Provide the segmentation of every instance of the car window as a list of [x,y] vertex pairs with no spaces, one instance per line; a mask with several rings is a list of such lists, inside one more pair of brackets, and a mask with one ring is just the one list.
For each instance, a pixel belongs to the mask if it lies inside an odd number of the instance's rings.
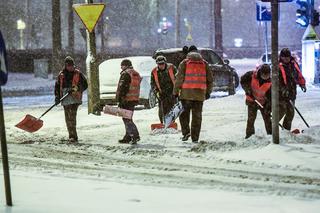
[[[266,54],[264,54],[262,58],[262,61],[265,62],[266,62]],[[271,54],[272,53],[268,54],[268,62],[271,62]]]
[[201,50],[200,52],[203,58],[210,64],[217,64],[222,65],[223,63],[223,61],[220,56],[217,55],[217,54],[210,50]]

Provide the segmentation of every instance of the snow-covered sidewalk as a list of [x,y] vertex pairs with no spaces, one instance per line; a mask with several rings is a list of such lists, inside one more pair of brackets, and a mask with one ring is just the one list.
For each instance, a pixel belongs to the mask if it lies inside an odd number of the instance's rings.
[[49,175],[31,173],[13,172],[12,177],[14,207],[4,207],[4,196],[2,192],[0,198],[1,202],[0,207],[0,212],[7,213],[68,213],[72,212],[83,213],[94,212],[133,213],[192,213],[196,212],[207,213],[217,212],[222,213],[249,213],[253,212],[266,213],[316,213],[320,208],[320,200],[315,200],[311,201],[295,199],[291,197],[272,196],[262,196],[258,194],[247,194],[236,192],[228,192],[219,190],[205,189],[161,187],[141,185],[123,184],[105,181],[100,179],[85,179],[49,176]]

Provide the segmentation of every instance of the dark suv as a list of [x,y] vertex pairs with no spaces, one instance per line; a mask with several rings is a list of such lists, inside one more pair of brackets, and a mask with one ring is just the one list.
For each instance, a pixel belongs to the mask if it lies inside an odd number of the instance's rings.
[[[210,48],[198,48],[199,53],[201,54],[204,59],[208,62],[214,78],[214,82],[213,91],[226,91],[230,95],[234,95],[237,88],[239,84],[239,77],[234,68],[229,65],[229,60],[224,60]],[[182,60],[186,58],[186,53],[180,48],[171,48],[169,49],[159,49],[154,53],[153,58],[155,58],[159,55],[163,55],[167,58],[167,62],[174,64],[177,68]]]

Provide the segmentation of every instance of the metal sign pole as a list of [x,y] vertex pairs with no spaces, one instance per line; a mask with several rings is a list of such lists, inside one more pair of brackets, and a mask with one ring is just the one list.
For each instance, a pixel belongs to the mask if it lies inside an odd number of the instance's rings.
[[265,47],[266,61],[265,61],[267,64],[268,60],[268,28],[267,21],[264,21],[265,29]]
[[271,4],[272,18],[271,26],[272,40],[272,94],[272,131],[273,143],[275,144],[279,144],[279,129],[278,125],[279,119],[279,81],[278,60],[278,15],[279,9],[278,0],[272,0]]
[[1,86],[0,88],[0,121],[1,147],[2,159],[3,169],[5,188],[6,202],[8,206],[12,206],[12,201],[11,188],[10,181],[9,166],[8,159],[7,146],[5,128],[4,118],[3,109],[2,95]]

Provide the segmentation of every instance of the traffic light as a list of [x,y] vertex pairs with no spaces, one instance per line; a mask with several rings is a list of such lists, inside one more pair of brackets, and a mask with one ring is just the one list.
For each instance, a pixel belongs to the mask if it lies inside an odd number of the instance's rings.
[[312,27],[313,26],[318,26],[319,24],[319,12],[318,12],[315,10],[313,10],[311,22]]
[[297,0],[296,2],[300,7],[300,8],[296,10],[296,18],[297,16],[296,23],[303,27],[307,27],[309,23],[310,15],[310,11],[309,13],[310,8],[309,1],[307,0]]

